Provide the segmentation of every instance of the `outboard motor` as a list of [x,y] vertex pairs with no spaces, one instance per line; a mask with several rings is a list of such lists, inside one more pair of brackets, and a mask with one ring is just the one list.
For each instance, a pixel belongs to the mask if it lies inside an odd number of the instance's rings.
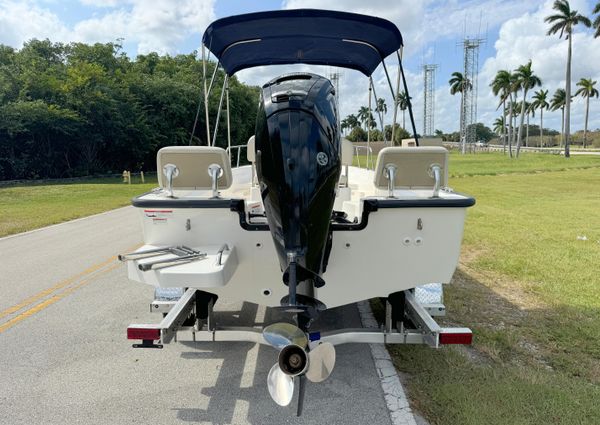
[[[281,76],[263,85],[257,120],[255,137],[257,173],[269,227],[277,250],[285,284],[290,285],[289,297],[284,297],[282,304],[291,306],[302,305],[313,296],[311,288],[323,286],[325,282],[322,277],[331,245],[330,225],[336,189],[341,171],[340,146],[338,128],[338,118],[335,100],[335,90],[329,79],[313,74],[298,73]],[[296,296],[296,284],[299,288]]]

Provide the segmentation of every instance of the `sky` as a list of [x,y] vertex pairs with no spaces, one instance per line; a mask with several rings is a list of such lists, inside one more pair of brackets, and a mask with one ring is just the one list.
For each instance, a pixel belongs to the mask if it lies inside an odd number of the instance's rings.
[[[478,121],[490,126],[499,115],[498,102],[489,89],[489,84],[499,69],[511,70],[531,60],[533,69],[551,96],[557,88],[564,87],[567,41],[556,36],[545,36],[548,26],[543,19],[551,13],[553,0],[265,0],[257,1],[233,0],[0,0],[0,43],[19,48],[28,40],[34,38],[65,42],[77,41],[91,43],[121,40],[125,51],[132,57],[153,51],[172,55],[199,50],[203,30],[215,19],[236,14],[267,10],[304,8],[317,8],[348,11],[382,17],[394,22],[404,36],[404,63],[409,91],[413,101],[417,131],[421,132],[423,124],[423,64],[437,64],[435,99],[434,128],[449,132],[458,130],[460,97],[450,95],[448,81],[453,71],[463,71],[463,53],[459,43],[466,37],[477,37],[485,40],[479,51],[478,98]],[[327,67],[297,65],[254,68],[237,73],[238,78],[247,83],[259,85],[280,74],[292,71],[310,71],[327,76],[333,72],[341,72],[339,97],[342,117],[355,112],[368,101],[368,79],[358,72]],[[573,39],[573,84],[582,77],[600,80],[600,39],[594,39],[592,30],[578,26]],[[381,66],[373,75],[377,96],[386,98],[387,106],[392,105],[392,97]],[[572,104],[572,130],[583,129],[585,101],[577,97]],[[596,0],[570,0],[571,8],[589,17]],[[590,108],[590,129],[600,128],[600,102],[593,98]],[[544,113],[544,127],[560,129],[560,111]],[[392,57],[386,61],[394,80],[397,70]],[[391,122],[391,106],[384,122]],[[532,121],[539,125],[539,112]]]

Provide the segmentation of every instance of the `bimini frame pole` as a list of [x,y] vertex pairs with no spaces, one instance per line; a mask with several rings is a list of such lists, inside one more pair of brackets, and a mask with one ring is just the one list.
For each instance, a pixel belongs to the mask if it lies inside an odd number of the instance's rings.
[[196,112],[193,126],[192,131],[190,135],[189,144],[191,147],[193,140],[199,117],[200,110],[202,106],[203,98],[203,94],[201,91],[198,101],[198,106]]
[[224,96],[228,82],[229,75],[225,74],[224,80],[220,97],[214,129],[212,142],[211,146],[215,146],[219,123],[221,111],[222,109]]
[[411,124],[413,132],[413,138],[414,136],[416,146],[419,146],[419,142],[415,124],[414,117],[412,109],[412,104],[407,85],[406,80],[403,69],[401,57],[399,53],[397,52],[398,59],[399,63],[399,69],[402,75],[403,87],[407,97],[407,102]]
[[208,99],[208,95],[206,79],[206,63],[207,61],[204,44],[202,42],[202,52],[203,74],[204,100],[205,111],[206,131],[207,138],[206,141],[207,146],[210,146],[210,131],[209,120]]
[[[398,73],[395,93],[394,98],[394,110],[393,114],[392,133],[392,145],[396,144],[395,143],[395,131],[397,120],[397,115],[399,100],[399,92],[401,75],[400,68],[398,68]],[[390,83],[390,87],[393,91],[387,70],[387,69],[384,65],[384,70],[386,71],[386,75],[388,75],[388,82]],[[400,53],[398,54],[399,60],[401,60],[403,47],[400,47]]]
[[368,100],[368,115],[366,119],[367,125],[367,168],[369,168],[370,150],[371,150],[370,145],[370,125],[372,107],[371,102],[371,94],[372,90],[371,79],[369,79]]
[[[229,93],[229,80],[227,77],[226,90],[226,102],[227,134],[227,139],[228,151],[231,158],[231,141],[230,120],[230,114]],[[239,152],[239,147],[238,150]]]

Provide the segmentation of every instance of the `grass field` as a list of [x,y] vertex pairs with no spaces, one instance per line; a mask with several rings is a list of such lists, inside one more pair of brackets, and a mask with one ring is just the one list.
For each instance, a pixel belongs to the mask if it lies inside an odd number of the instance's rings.
[[131,197],[147,191],[156,186],[156,180],[142,184],[133,179],[132,184],[124,184],[119,177],[109,179],[93,179],[69,183],[22,184],[0,188],[0,237],[17,233],[98,213],[130,204]]
[[[527,162],[506,166],[500,161],[492,165],[498,176],[484,175],[451,179],[451,187],[476,196],[478,204],[469,211],[460,266],[455,275],[453,285],[447,287],[445,300],[449,313],[445,323],[472,327],[476,340],[471,348],[447,347],[437,351],[422,347],[389,346],[398,370],[409,375],[406,384],[415,408],[433,424],[600,424],[600,263],[600,168],[580,169],[594,164],[574,157],[567,161],[572,170],[542,172],[538,168],[567,168],[555,161],[555,157],[527,158]],[[465,158],[452,157],[453,175],[466,173],[469,163],[487,175],[490,158],[481,154]],[[523,174],[516,174],[516,169],[528,165]],[[578,240],[578,236],[585,236],[588,240]]]

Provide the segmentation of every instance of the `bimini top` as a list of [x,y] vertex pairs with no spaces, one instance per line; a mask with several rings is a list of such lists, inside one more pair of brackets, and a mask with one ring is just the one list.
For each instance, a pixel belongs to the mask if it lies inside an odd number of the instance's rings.
[[354,13],[307,9],[296,9],[253,13],[227,17],[213,22],[206,30],[203,37],[203,43],[218,59],[229,76],[242,69],[264,65],[304,63],[336,66],[358,70],[367,76],[371,75],[382,60],[402,46],[402,37],[397,27],[388,20]]

